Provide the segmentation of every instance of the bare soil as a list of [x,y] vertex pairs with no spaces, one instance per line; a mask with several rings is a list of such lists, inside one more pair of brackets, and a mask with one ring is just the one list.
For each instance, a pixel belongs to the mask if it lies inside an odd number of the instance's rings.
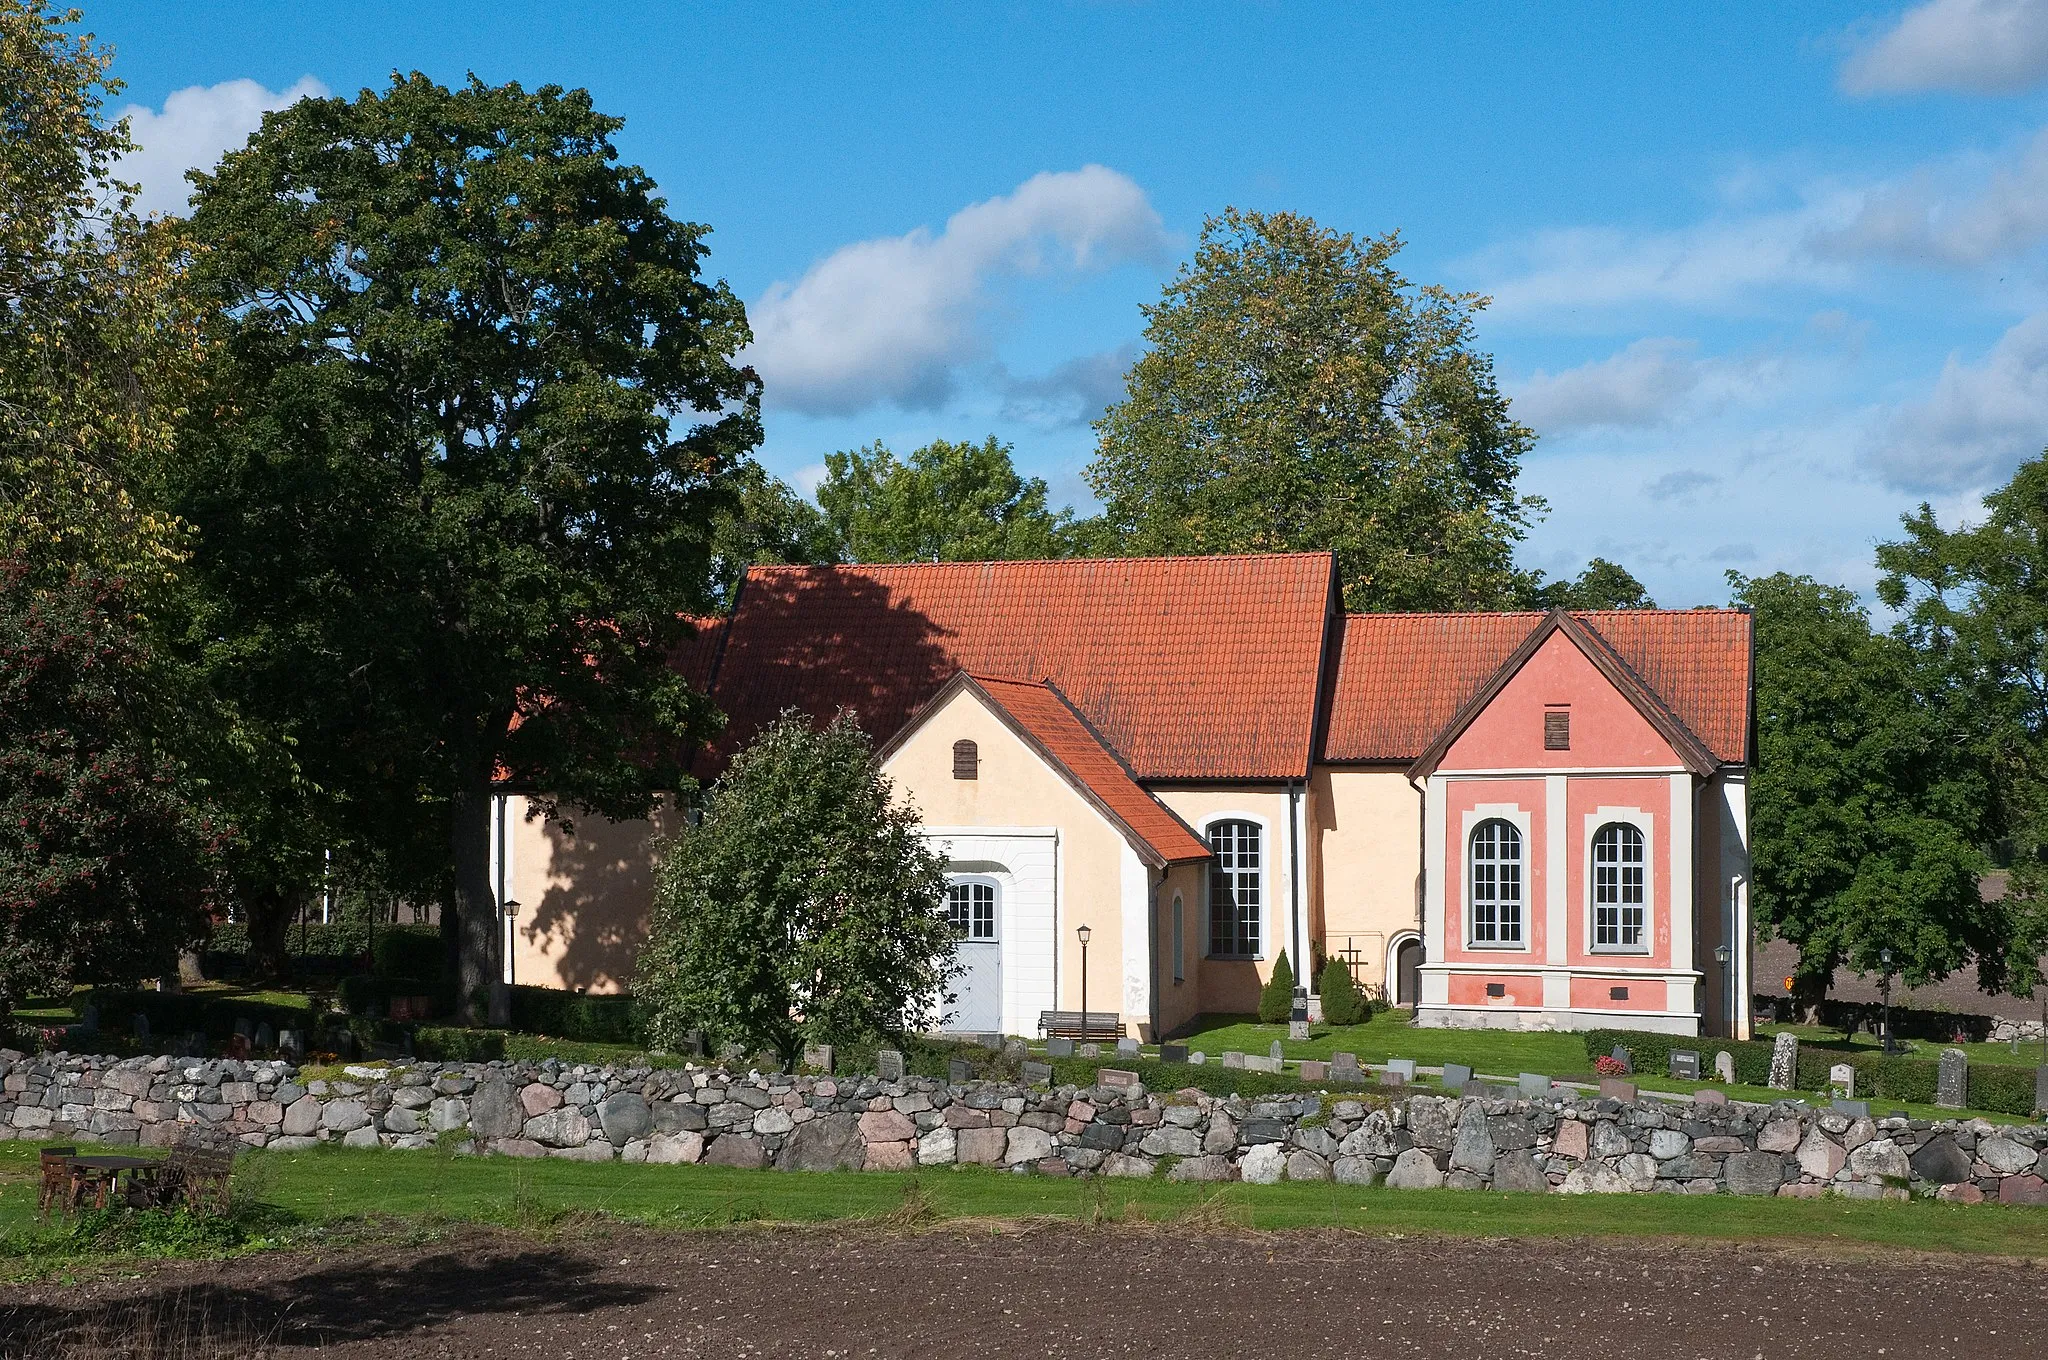
[[957,1356],[1113,1356],[1614,1357],[1968,1356],[1970,1360],[2039,1357],[2048,1347],[2048,1271],[2030,1262],[1648,1241],[1487,1240],[1059,1225],[1028,1230],[949,1227],[913,1234],[869,1228],[692,1232],[616,1229],[550,1241],[476,1230],[423,1246],[166,1266],[140,1277],[0,1288],[0,1356],[406,1357]]

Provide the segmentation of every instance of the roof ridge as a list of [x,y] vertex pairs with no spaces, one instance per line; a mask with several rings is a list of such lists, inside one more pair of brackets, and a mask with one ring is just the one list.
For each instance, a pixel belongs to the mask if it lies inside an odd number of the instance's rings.
[[1125,556],[1097,556],[882,563],[778,564],[760,564],[748,567],[748,573],[764,573],[851,569],[863,571],[1002,566],[1047,566],[1119,563],[1204,562],[1212,561],[1334,559],[1334,553],[1329,550],[1307,550],[1303,551]]
[[[1546,617],[1553,611],[1541,609],[1516,610],[1426,611],[1345,611],[1342,616],[1347,622],[1353,619],[1509,619]],[[1696,616],[1704,614],[1720,614],[1735,617],[1749,615],[1750,609],[1733,606],[1693,606],[1680,608],[1621,609],[1601,610],[1568,609],[1561,611],[1573,617],[1649,617]]]

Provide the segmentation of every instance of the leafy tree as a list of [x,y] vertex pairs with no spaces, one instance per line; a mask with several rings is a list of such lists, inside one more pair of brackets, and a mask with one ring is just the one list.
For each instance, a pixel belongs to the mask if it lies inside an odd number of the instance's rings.
[[901,460],[879,442],[862,449],[827,454],[828,477],[818,490],[819,504],[853,560],[865,562],[1021,560],[1069,556],[1072,512],[1047,509],[1048,486],[1042,479],[1021,477],[1012,464],[1011,447],[990,436],[980,444],[934,441]]
[[1967,714],[1904,639],[1874,632],[1853,592],[1785,574],[1750,579],[1729,573],[1738,599],[1755,609],[1755,694],[1759,750],[1750,793],[1754,917],[1762,931],[1788,940],[1800,950],[1793,992],[1809,1006],[1818,1005],[1840,967],[1867,974],[1882,971],[1881,950],[1891,950],[1893,971],[1915,986],[1946,976],[1974,958],[1985,984],[2005,984],[2008,953],[2029,936],[2005,910],[1978,897],[1988,791]]
[[730,499],[724,479],[759,437],[758,378],[732,360],[750,337],[742,306],[724,285],[700,278],[706,228],[673,220],[642,170],[618,163],[612,141],[621,121],[595,111],[586,92],[470,84],[451,91],[416,73],[353,99],[309,99],[268,115],[250,143],[195,180],[193,280],[213,312],[218,356],[183,436],[171,504],[199,529],[211,677],[248,714],[290,743],[306,782],[360,842],[384,837],[398,864],[450,863],[461,938],[461,996],[472,1019],[482,993],[501,1016],[500,928],[486,868],[489,799],[500,775],[557,797],[551,816],[573,808],[619,818],[646,814],[658,790],[684,786],[678,755],[707,714],[665,660],[709,599],[713,517]]
[[675,1048],[693,1026],[718,1040],[770,1048],[792,1064],[806,1041],[844,1044],[928,1026],[950,972],[955,939],[943,913],[943,861],[924,846],[915,815],[895,800],[892,785],[874,766],[869,741],[846,715],[820,731],[791,712],[769,726],[738,756],[704,802],[701,820],[677,833],[662,862],[648,938],[635,979],[635,992],[647,1009],[651,1040]]
[[731,503],[715,518],[712,546],[713,595],[721,608],[730,608],[747,568],[756,565],[826,565],[842,560],[842,541],[821,512],[751,459],[738,468],[731,479],[734,493]]
[[1291,1016],[1296,983],[1287,951],[1283,948],[1280,952],[1271,975],[1261,992],[1258,1011],[1262,1023],[1285,1023]]
[[1540,572],[1532,573],[1529,594],[1529,606],[1539,609],[1604,610],[1655,609],[1657,605],[1645,587],[1621,566],[1596,556],[1576,579],[1544,582]]
[[1511,552],[1543,502],[1516,492],[1519,463],[1535,436],[1513,419],[1486,354],[1472,347],[1473,317],[1485,299],[1409,283],[1394,267],[1399,235],[1364,239],[1322,228],[1306,216],[1230,211],[1205,223],[1197,253],[1146,312],[1148,349],[1127,376],[1127,395],[1098,421],[1099,449],[1085,476],[1104,505],[1104,521],[1126,553],[1195,553],[1334,549],[1339,561],[1347,608],[1358,610],[1464,609],[1511,606],[1524,589]]
[[0,0],[0,309],[0,554],[48,584],[61,585],[79,565],[122,579],[131,595],[167,582],[184,550],[175,520],[136,501],[127,483],[133,464],[162,458],[170,447],[171,425],[198,351],[195,315],[178,288],[178,253],[168,231],[137,219],[132,210],[134,187],[113,179],[116,160],[132,147],[125,120],[108,124],[102,111],[121,84],[107,75],[112,54],[89,34],[71,32],[80,15],[36,0]]
[[1905,615],[1900,632],[1925,655],[1948,705],[1971,715],[1987,772],[1988,834],[2010,856],[2011,870],[2005,900],[1984,906],[1986,938],[1974,942],[1981,985],[2026,995],[2042,980],[2037,962],[2048,949],[2048,460],[2036,457],[2021,466],[2007,485],[1985,497],[1984,522],[1944,531],[1927,504],[1903,519],[1905,538],[1879,547],[1880,599]]
[[1333,1025],[1353,1025],[1362,1023],[1369,1018],[1370,1010],[1367,999],[1356,983],[1350,969],[1342,958],[1332,955],[1325,965],[1319,988],[1325,1021]]
[[178,949],[200,938],[212,880],[212,856],[224,831],[156,738],[168,720],[138,619],[120,584],[79,571],[59,584],[40,582],[24,557],[0,561],[0,1018],[26,996],[81,982],[129,982],[170,972]]

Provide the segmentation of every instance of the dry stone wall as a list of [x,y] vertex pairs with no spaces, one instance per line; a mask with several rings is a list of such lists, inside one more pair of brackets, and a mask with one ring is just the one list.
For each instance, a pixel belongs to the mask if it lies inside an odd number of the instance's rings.
[[226,1127],[251,1147],[429,1147],[444,1143],[487,1155],[809,1170],[892,1170],[979,1163],[1023,1173],[1271,1183],[1282,1179],[1528,1192],[1893,1197],[1928,1195],[1971,1202],[2048,1203],[2048,1127],[1852,1116],[1788,1101],[1772,1105],[1591,1099],[1561,1088],[1548,1097],[1325,1094],[1253,1099],[1118,1086],[1072,1087],[744,1074],[713,1068],[655,1069],[508,1063],[351,1067],[345,1079],[311,1079],[287,1063],[0,1053],[0,1137],[168,1146],[193,1122]]

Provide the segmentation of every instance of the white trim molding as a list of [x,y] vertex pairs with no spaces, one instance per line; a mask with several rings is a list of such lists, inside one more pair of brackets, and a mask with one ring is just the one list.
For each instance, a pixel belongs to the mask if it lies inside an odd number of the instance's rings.
[[1265,815],[1244,810],[1218,810],[1203,814],[1196,829],[1204,845],[1210,844],[1210,832],[1217,824],[1230,821],[1245,821],[1258,827],[1260,836],[1259,891],[1259,951],[1249,956],[1212,954],[1209,949],[1213,936],[1211,916],[1212,899],[1210,867],[1205,865],[1202,878],[1200,921],[1202,959],[1263,961],[1277,956],[1273,932],[1275,917],[1274,889],[1277,880],[1276,843],[1271,819]]
[[[1517,804],[1476,804],[1461,814],[1458,899],[1459,903],[1461,947],[1466,951],[1508,955],[1529,955],[1532,951],[1534,913],[1539,905],[1532,898],[1536,846],[1531,835],[1532,815]],[[1521,843],[1521,939],[1515,944],[1483,944],[1474,942],[1472,936],[1471,867],[1471,844],[1473,833],[1480,824],[1494,820],[1504,821],[1516,829]]]
[[[1633,807],[1601,806],[1584,815],[1580,855],[1584,887],[1580,909],[1586,954],[1593,956],[1627,958],[1651,955],[1655,948],[1658,902],[1656,896],[1657,841],[1654,815]],[[1627,825],[1636,829],[1643,839],[1643,942],[1640,946],[1600,945],[1596,942],[1595,883],[1592,841],[1600,829],[1609,824]]]

